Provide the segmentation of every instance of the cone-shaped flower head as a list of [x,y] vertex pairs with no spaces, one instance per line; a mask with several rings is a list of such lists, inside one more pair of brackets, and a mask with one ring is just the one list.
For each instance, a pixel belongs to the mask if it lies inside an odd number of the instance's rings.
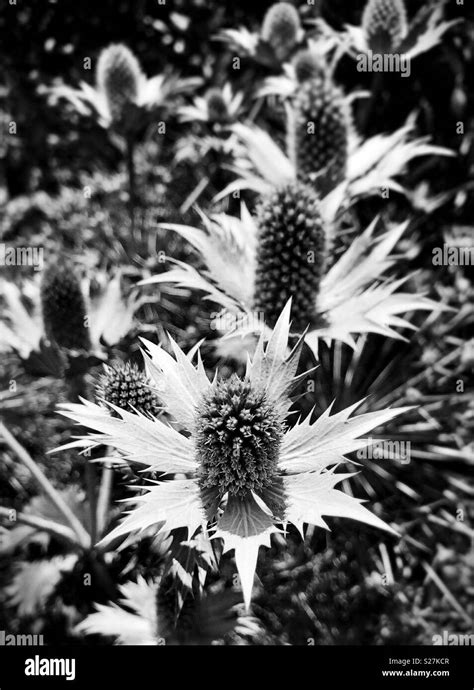
[[217,88],[210,88],[206,95],[206,99],[209,122],[221,123],[226,122],[229,118],[228,106],[221,90]]
[[99,402],[109,403],[122,409],[138,411],[149,416],[157,416],[160,411],[159,398],[151,387],[148,379],[144,373],[140,371],[136,365],[119,361],[108,365],[104,365],[104,373],[99,379],[96,389],[96,397]]
[[322,194],[326,194],[343,179],[345,175],[348,152],[349,114],[342,92],[321,72],[316,76],[303,82],[299,89],[294,102],[294,117],[289,129],[289,142],[295,158],[297,176],[304,181],[315,181]]
[[[412,311],[443,311],[443,305],[418,293],[400,289],[408,278],[392,279],[386,273],[397,261],[394,249],[408,226],[407,222],[393,225],[384,233],[377,236],[378,218],[373,221],[329,267],[326,258],[331,254],[334,240],[334,226],[323,214],[324,234],[320,231],[319,215],[312,210],[315,192],[311,190],[295,194],[295,190],[308,190],[308,186],[291,182],[276,187],[273,192],[264,189],[264,194],[270,196],[270,202],[265,197],[257,214],[253,217],[243,205],[240,219],[224,214],[207,217],[202,214],[205,230],[182,225],[162,224],[163,228],[176,232],[197,250],[204,269],[199,273],[192,265],[184,264],[146,280],[142,284],[175,284],[193,291],[201,291],[223,310],[216,322],[216,327],[226,334],[217,346],[222,356],[240,359],[243,353],[242,337],[273,325],[278,302],[292,296],[292,333],[300,333],[310,325],[304,340],[318,357],[318,341],[339,340],[356,349],[355,334],[376,333],[392,338],[399,338],[399,328],[414,328],[406,315]],[[289,187],[288,198],[282,209],[281,201]],[[305,199],[298,208],[295,198]]]
[[316,77],[321,77],[322,69],[321,59],[318,55],[315,50],[307,49],[297,52],[293,61],[293,65],[297,81],[301,84],[306,81]]
[[102,51],[99,58],[97,68],[97,85],[105,94],[108,104],[112,120],[117,122],[121,120],[124,114],[124,107],[137,99],[140,81],[142,75],[138,60],[130,50],[123,44],[113,44]]
[[347,461],[345,455],[370,445],[371,439],[360,437],[387,422],[405,410],[385,410],[352,417],[357,404],[333,414],[327,409],[314,423],[310,417],[294,422],[290,429],[287,419],[292,405],[291,395],[306,373],[296,374],[303,342],[301,338],[290,353],[288,346],[291,306],[288,302],[267,342],[263,334],[243,377],[223,381],[209,380],[199,355],[196,366],[190,361],[196,350],[187,356],[172,340],[173,357],[154,343],[145,342],[147,367],[173,425],[120,409],[120,418],[112,417],[102,408],[89,402],[62,406],[64,415],[95,430],[94,434],[74,441],[74,447],[102,443],[116,449],[125,460],[142,464],[145,470],[187,477],[151,483],[144,494],[130,499],[136,506],[105,539],[109,541],[133,531],[143,531],[155,524],[157,532],[184,527],[193,535],[200,527],[210,525],[215,538],[224,539],[224,551],[234,550],[245,602],[249,606],[258,552],[261,545],[270,546],[270,534],[279,531],[279,525],[294,524],[301,531],[304,522],[327,528],[323,515],[351,518],[394,532],[352,496],[335,489],[335,485],[353,475],[334,471],[340,464]]
[[65,264],[61,265],[50,265],[45,271],[42,277],[41,288],[41,300],[43,320],[46,334],[52,340],[62,347],[69,349],[81,349],[88,350],[91,345],[89,331],[87,324],[86,309],[85,301],[79,280],[71,267]]
[[295,46],[298,40],[298,36],[300,29],[300,21],[298,13],[294,6],[286,2],[280,2],[271,6],[265,15],[262,26],[261,33],[263,40],[270,44],[279,60],[284,60]]
[[229,379],[221,382],[205,396],[197,422],[197,451],[201,461],[200,480],[202,488],[217,491],[222,496],[228,492],[233,495],[244,496],[250,491],[261,491],[270,485],[277,469],[278,450],[283,436],[283,428],[278,416],[262,392],[253,390],[250,384],[234,376]]
[[406,12],[403,0],[369,0],[366,6],[363,14],[362,23],[368,45],[374,52],[388,52],[398,47],[407,33],[408,29]]
[[312,189],[301,183],[297,182],[273,192],[263,200],[257,208],[256,217],[259,235],[257,254],[254,301],[254,309],[264,315],[266,323],[273,327],[289,298],[292,297],[292,313],[293,329],[303,330],[314,320],[315,302],[324,269],[326,250],[325,232],[320,212],[318,197]]

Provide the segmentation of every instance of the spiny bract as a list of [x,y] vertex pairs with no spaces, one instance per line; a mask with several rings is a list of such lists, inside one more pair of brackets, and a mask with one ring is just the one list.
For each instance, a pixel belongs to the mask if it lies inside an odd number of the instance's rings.
[[326,239],[317,195],[308,187],[298,182],[273,192],[261,202],[257,209],[257,223],[259,232],[254,309],[264,314],[266,323],[273,326],[289,298],[292,297],[292,320],[294,329],[303,330],[313,321],[315,307],[315,302],[324,268],[326,253]]
[[96,397],[99,401],[103,401],[129,411],[136,410],[146,415],[157,416],[160,411],[160,404],[156,393],[151,389],[146,375],[138,369],[136,365],[119,361],[104,367],[105,372],[100,378],[96,387]]
[[88,327],[86,323],[86,308],[84,296],[78,279],[71,267],[67,265],[51,265],[45,270],[41,284],[41,295],[42,313],[46,335],[60,346],[69,349],[79,349],[88,350],[91,345]]

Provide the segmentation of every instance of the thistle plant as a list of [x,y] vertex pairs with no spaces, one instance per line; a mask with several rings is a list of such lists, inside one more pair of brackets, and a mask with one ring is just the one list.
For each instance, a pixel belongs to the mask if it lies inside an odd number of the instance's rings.
[[415,118],[409,117],[406,124],[391,134],[379,134],[363,139],[354,129],[348,100],[329,77],[320,72],[315,76],[298,82],[295,75],[281,83],[270,82],[260,91],[260,95],[285,95],[287,116],[287,145],[282,149],[265,130],[253,124],[236,123],[231,128],[237,140],[234,170],[237,177],[216,196],[216,201],[242,190],[249,189],[259,194],[268,194],[272,189],[284,187],[298,179],[315,185],[322,197],[322,212],[327,222],[333,222],[360,199],[369,196],[380,196],[381,187],[404,194],[410,199],[410,193],[400,180],[410,162],[424,156],[452,156],[453,151],[429,144],[429,138],[416,136]]
[[[203,168],[204,174],[210,178],[215,177],[221,180],[223,173],[223,169],[233,158],[235,145],[234,138],[229,130],[229,126],[237,121],[245,106],[243,91],[234,91],[230,83],[226,82],[222,87],[211,87],[202,95],[194,97],[191,104],[181,106],[178,110],[178,116],[181,122],[189,124],[189,133],[181,137],[177,143],[176,150],[176,160],[180,162],[185,161]],[[201,178],[198,184],[203,184]]]
[[350,124],[350,117],[343,94],[332,82],[321,73],[307,80],[301,84],[294,101],[294,115],[289,124],[289,149],[294,155],[297,178],[307,182],[315,182],[322,195],[325,195],[345,179],[348,153],[348,140]]
[[191,537],[199,529],[210,529],[214,538],[224,539],[224,552],[233,549],[247,609],[250,603],[259,546],[270,545],[270,535],[279,531],[278,525],[293,523],[302,532],[304,522],[327,528],[323,515],[351,518],[394,533],[393,529],[366,509],[357,499],[333,488],[351,474],[335,472],[339,463],[346,461],[345,454],[366,446],[368,442],[361,435],[402,413],[404,409],[388,410],[351,418],[355,405],[333,416],[329,408],[313,423],[309,417],[288,428],[288,416],[292,403],[291,394],[305,375],[296,373],[303,340],[288,354],[290,303],[283,311],[267,344],[262,335],[243,378],[234,377],[223,381],[207,378],[200,356],[196,367],[172,340],[173,356],[149,342],[145,342],[145,359],[148,371],[158,389],[166,411],[175,422],[171,427],[162,421],[116,408],[120,415],[119,419],[112,417],[101,407],[85,401],[61,406],[62,414],[94,430],[93,436],[81,436],[75,443],[86,448],[98,442],[116,449],[126,461],[140,464],[145,470],[178,474],[187,478],[161,482],[145,488],[146,493],[129,501],[137,506],[105,539],[110,542],[119,537],[154,526],[157,532],[186,527]]
[[63,85],[52,88],[48,90],[54,100],[65,98],[81,115],[94,117],[101,126],[110,131],[113,139],[120,144],[124,155],[128,178],[129,211],[132,233],[135,226],[136,207],[138,202],[138,192],[136,176],[135,154],[137,144],[158,112],[163,116],[182,94],[192,91],[202,81],[198,78],[181,79],[174,73],[163,73],[148,79],[144,73],[137,58],[125,44],[112,44],[102,50],[98,58],[95,79],[96,83],[94,87],[84,82],[76,89]]
[[170,107],[175,98],[194,89],[201,81],[196,78],[182,79],[171,73],[157,75],[151,78],[146,77],[137,58],[125,44],[112,44],[102,50],[98,56],[94,87],[82,81],[78,90],[64,85],[48,89],[55,99],[64,98],[70,102],[80,114],[87,116],[93,114],[100,125],[107,129],[112,128],[122,132],[137,133],[150,119],[155,110]]
[[319,54],[314,50],[309,48],[300,51],[296,54],[293,60],[292,65],[296,79],[301,84],[309,79],[320,77],[321,73],[324,69],[324,65]]
[[239,51],[239,53],[250,57],[260,64],[267,68],[281,67],[282,63],[288,60],[304,36],[298,11],[295,6],[287,2],[277,2],[268,9],[262,21],[260,32],[250,32],[244,26],[237,29],[226,29],[220,32],[218,38]]
[[444,309],[443,305],[427,298],[422,294],[399,290],[408,278],[397,279],[388,275],[388,270],[396,264],[396,257],[390,254],[408,227],[407,223],[393,225],[383,234],[376,237],[377,218],[331,265],[328,259],[334,236],[334,229],[321,215],[317,198],[314,192],[298,182],[286,186],[264,198],[254,218],[243,205],[240,219],[223,214],[202,218],[205,230],[164,223],[162,227],[176,232],[196,249],[205,268],[201,272],[181,261],[168,271],[144,280],[142,284],[173,284],[203,293],[224,311],[216,321],[216,328],[223,324],[222,333],[225,337],[218,348],[227,343],[229,353],[232,339],[236,355],[242,348],[240,335],[263,331],[274,323],[276,305],[291,296],[295,306],[292,315],[294,333],[305,332],[304,339],[317,358],[319,342],[341,341],[355,349],[355,335],[377,333],[390,338],[402,338],[397,329],[412,328],[411,323],[404,315],[415,310],[434,312]]
[[96,78],[98,87],[104,94],[112,123],[120,126],[126,117],[127,107],[137,102],[142,74],[138,60],[128,47],[122,44],[115,44],[110,46],[101,52],[97,65],[97,73]]
[[312,321],[315,308],[315,297],[318,293],[326,259],[326,234],[319,207],[319,200],[313,189],[297,183],[285,188],[273,192],[258,205],[256,212],[256,224],[258,228],[258,244],[255,277],[254,310],[265,314],[266,322],[273,327],[288,300],[292,297],[292,317],[294,330],[301,331]]
[[348,49],[349,54],[357,59],[361,52],[372,51],[377,54],[392,53],[403,55],[407,59],[412,59],[430,50],[440,43],[442,37],[458,20],[444,21],[443,17],[445,2],[435,3],[426,3],[413,18],[408,18],[406,5],[403,0],[368,0],[362,14],[360,26],[347,25],[345,33],[340,37],[343,49]]
[[269,8],[264,18],[261,29],[261,37],[273,50],[277,58],[282,62],[286,59],[296,45],[299,39],[300,27],[300,21],[298,12],[294,6],[286,2],[278,2]]
[[405,7],[402,0],[369,0],[364,10],[362,18],[362,26],[366,36],[367,42],[371,49],[375,52],[390,52],[400,46],[408,31],[408,24]]
[[[80,280],[75,268],[68,264],[61,265],[62,258],[58,258],[55,264],[48,265],[35,280],[25,281],[21,288],[6,281],[0,281],[0,296],[5,302],[5,320],[0,326],[3,350],[16,352],[22,360],[27,361],[33,356],[45,360],[53,345],[55,350],[62,349],[69,352],[68,357],[72,356],[72,351],[81,350],[99,356],[103,349],[118,344],[135,326],[135,314],[142,301],[133,290],[127,297],[123,295],[121,272],[111,276],[100,272],[96,274],[97,290],[93,292],[89,280]],[[28,309],[23,302],[23,297],[27,297]]]
[[[202,11],[141,12],[134,34],[142,55],[107,34],[102,48],[88,56],[80,46],[63,63],[86,80],[72,88],[55,75],[53,88],[41,85],[44,64],[38,63],[28,95],[14,72],[19,62],[10,50],[11,85],[0,98],[8,139],[5,183],[10,199],[0,226],[0,355],[7,365],[0,377],[0,396],[6,419],[0,422],[0,559],[8,558],[4,602],[13,609],[13,629],[47,630],[52,644],[74,636],[102,635],[117,644],[269,644],[390,642],[425,641],[432,631],[428,616],[462,632],[472,624],[468,610],[473,564],[465,568],[472,542],[473,388],[472,290],[469,269],[461,260],[468,248],[470,185],[463,180],[472,141],[465,71],[467,33],[461,29],[435,63],[453,77],[441,96],[425,81],[421,61],[411,80],[361,72],[393,71],[433,48],[454,24],[447,0],[429,0],[415,16],[406,0],[363,0],[356,26],[346,26],[338,2],[331,9],[274,0],[248,16],[250,31],[232,24],[242,9],[215,18]],[[33,94],[63,101],[64,123],[34,122],[31,141],[25,136],[23,106]],[[374,122],[371,116],[394,98],[388,83],[407,88],[399,110]],[[67,54],[70,48],[48,39],[28,57]],[[215,37],[233,45],[232,53],[212,52]],[[455,116],[451,133],[435,130],[446,114]],[[440,159],[455,153],[430,141],[459,148],[461,161]],[[154,62],[167,67],[151,79],[145,72]],[[200,77],[178,78],[173,63]],[[77,163],[69,166],[71,146],[81,150]],[[21,14],[22,31],[36,12]],[[136,343],[136,331],[153,335]],[[453,187],[444,189],[444,167]],[[151,34],[163,39],[145,46]]]
[[41,300],[43,319],[47,336],[61,347],[68,349],[89,350],[91,346],[89,331],[86,319],[86,305],[79,281],[71,267],[67,265],[51,265],[44,271],[41,284]]
[[206,105],[209,121],[217,123],[225,123],[229,118],[228,106],[220,90],[216,88],[210,89],[206,95]]
[[[35,376],[51,375],[57,377],[63,376],[65,361],[60,350],[55,344],[48,341],[45,332],[41,314],[38,284],[28,283],[24,287],[24,292],[13,283],[0,279],[0,297],[2,301],[3,317],[0,323],[0,352],[4,355],[11,352],[15,353],[23,363],[24,368]],[[36,308],[32,313],[25,303],[23,297],[29,295],[30,288],[34,288],[34,295],[36,299]]]

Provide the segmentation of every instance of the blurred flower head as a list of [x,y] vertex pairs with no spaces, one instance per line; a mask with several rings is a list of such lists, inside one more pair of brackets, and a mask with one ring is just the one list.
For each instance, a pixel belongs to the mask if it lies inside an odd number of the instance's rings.
[[411,59],[430,50],[438,44],[446,31],[454,25],[456,21],[442,21],[446,0],[437,3],[427,2],[411,20],[407,16],[406,6],[403,0],[368,0],[362,15],[361,24],[357,26],[347,25],[342,44],[348,48],[348,52],[356,57],[362,53],[371,51],[377,54],[403,54],[406,59]]
[[412,160],[429,155],[454,155],[451,150],[429,144],[429,138],[416,136],[415,115],[408,117],[406,124],[390,134],[378,134],[366,139],[361,138],[353,126],[350,101],[333,82],[330,76],[322,71],[300,83],[291,65],[286,77],[268,78],[258,93],[262,96],[279,96],[285,98],[286,124],[286,146],[282,149],[268,132],[253,124],[236,123],[231,127],[235,140],[234,171],[238,178],[215,197],[219,200],[239,190],[249,189],[261,194],[266,193],[273,187],[282,187],[298,179],[311,183],[323,197],[323,213],[328,220],[333,220],[358,199],[369,196],[380,196],[381,189],[393,190],[409,196],[398,179]]
[[172,73],[161,73],[149,79],[145,76],[135,55],[124,44],[112,44],[100,52],[97,64],[95,88],[83,81],[78,90],[64,85],[52,87],[49,91],[54,99],[64,98],[70,102],[81,115],[95,114],[100,125],[106,128],[113,128],[126,135],[134,134],[148,121],[150,114],[159,109],[170,107],[178,96],[194,90],[201,82],[200,78],[181,78]]
[[400,46],[408,31],[408,25],[405,7],[402,0],[369,0],[364,10],[362,20],[362,25],[366,36],[367,42],[371,49],[377,52],[388,52]]
[[0,325],[0,333],[4,351],[14,351],[25,361],[34,353],[40,353],[44,358],[52,346],[54,350],[60,348],[70,352],[87,352],[98,354],[102,348],[115,345],[136,327],[135,314],[142,302],[134,290],[124,297],[120,270],[111,278],[100,271],[95,275],[96,289],[92,289],[89,279],[80,280],[72,266],[59,260],[48,266],[33,280],[25,281],[20,288],[15,283],[4,280],[0,281],[0,298],[4,303],[4,319]]
[[295,96],[292,118],[288,128],[288,148],[294,159],[298,178],[306,182],[313,182],[323,196],[328,193],[345,179],[347,164],[349,132],[351,125],[350,114],[342,92],[320,72],[315,75],[303,81]]
[[192,105],[179,107],[178,114],[183,122],[205,122],[211,125],[225,125],[231,123],[237,119],[242,106],[243,98],[243,92],[234,93],[230,83],[226,83],[222,88],[213,87],[208,90],[204,96],[196,96],[193,100]]
[[140,88],[143,77],[139,63],[134,54],[124,44],[116,44],[108,47],[101,52],[97,65],[96,79],[98,88],[105,96],[107,105],[112,121],[118,122],[124,117],[124,111],[127,105],[138,102]]
[[89,350],[91,346],[89,331],[86,320],[86,307],[84,297],[79,280],[70,266],[58,263],[49,265],[43,272],[41,283],[41,300],[43,320],[47,337],[62,347],[69,349]]
[[301,84],[310,79],[318,77],[325,68],[327,69],[319,52],[311,47],[299,51],[295,56],[292,62],[292,65],[296,79]]
[[273,68],[281,66],[292,54],[304,37],[304,33],[298,11],[295,6],[287,2],[278,2],[270,6],[265,15],[259,32],[251,32],[244,28],[222,30],[218,36],[219,39],[230,45],[244,55],[252,58],[257,62],[267,67]]
[[300,21],[297,9],[292,4],[285,2],[278,2],[271,6],[268,10],[264,18],[261,29],[261,39],[270,45],[278,59],[282,61],[289,55],[298,42],[301,28]]

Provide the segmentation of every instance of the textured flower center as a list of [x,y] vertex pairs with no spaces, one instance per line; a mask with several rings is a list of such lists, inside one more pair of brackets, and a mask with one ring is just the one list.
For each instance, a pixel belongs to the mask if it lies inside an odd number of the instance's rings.
[[236,495],[245,496],[250,491],[258,492],[270,485],[275,475],[279,448],[283,433],[283,426],[277,414],[261,392],[253,390],[250,384],[233,375],[229,380],[221,382],[205,397],[197,421],[197,441],[198,459],[200,463],[200,482],[202,489],[217,490],[220,496],[227,492]]
[[298,82],[300,84],[310,79],[320,77],[323,69],[320,58],[314,50],[306,49],[307,50],[302,50],[297,53],[293,61],[293,66],[295,71],[295,75]]
[[323,72],[316,72],[312,78],[306,78],[299,86],[295,100],[294,120],[289,130],[289,146],[294,153],[298,178],[316,188],[323,197],[344,179],[347,164],[348,146],[349,116],[343,94]]
[[271,45],[278,59],[283,61],[297,43],[300,26],[300,21],[298,12],[294,6],[286,2],[280,2],[271,6],[265,15],[261,31],[261,35],[264,41]]
[[[103,400],[129,412],[137,410],[146,415],[157,416],[160,412],[160,403],[158,397],[151,388],[146,377],[134,364],[115,362],[105,368],[105,373],[100,378],[96,387],[96,396],[99,402]],[[112,415],[118,415],[113,410]]]
[[69,265],[50,265],[43,274],[41,286],[41,299],[43,319],[47,336],[63,348],[88,350],[90,346],[90,339],[88,329],[86,325],[86,309],[84,297],[78,279]]
[[397,48],[402,42],[408,31],[408,26],[405,6],[402,0],[369,0],[365,8],[362,20],[362,24],[366,34],[368,43],[372,51],[384,53]]
[[217,123],[225,123],[229,118],[229,114],[227,104],[220,89],[214,88],[209,90],[206,96],[208,115],[209,121]]
[[255,287],[254,306],[255,311],[264,313],[266,322],[273,327],[289,298],[293,300],[291,317],[294,330],[302,330],[315,321],[315,307],[321,279],[323,275],[326,257],[326,244],[325,231],[320,213],[318,197],[310,188],[300,183],[296,183],[287,187],[275,191],[262,201],[257,209],[257,221],[259,233]]
[[119,44],[110,46],[101,52],[97,69],[97,80],[99,85],[105,92],[113,121],[118,121],[123,117],[125,105],[131,103],[137,99],[141,69],[136,57],[126,46]]

